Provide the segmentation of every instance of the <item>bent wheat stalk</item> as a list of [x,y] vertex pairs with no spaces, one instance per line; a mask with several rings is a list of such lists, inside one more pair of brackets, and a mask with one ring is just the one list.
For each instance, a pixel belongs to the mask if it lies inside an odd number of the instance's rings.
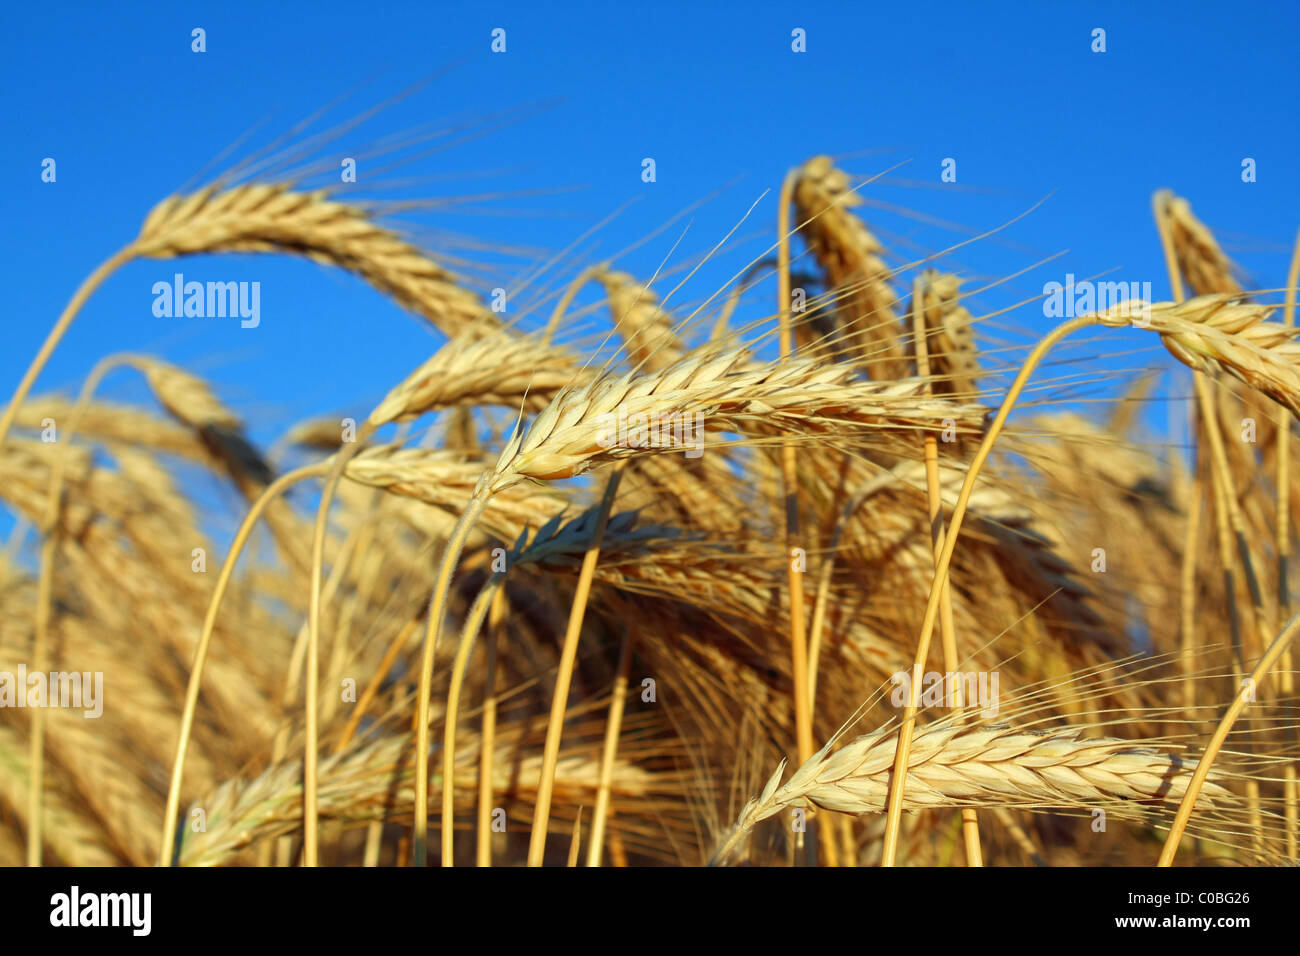
[[490,868],[492,856],[491,840],[492,836],[491,822],[493,813],[493,752],[495,744],[497,711],[496,666],[499,635],[506,617],[508,600],[506,588],[498,588],[489,611],[484,682],[485,693],[481,711],[481,748],[479,778],[476,852],[476,866]]
[[29,366],[0,418],[0,447],[2,447],[20,407],[27,397],[32,386],[81,308],[99,286],[115,271],[134,257],[133,247],[128,246],[112,256],[93,271],[76,291]]
[[[1291,608],[1289,572],[1292,535],[1289,510],[1290,478],[1290,422],[1285,409],[1279,409],[1277,437],[1277,503],[1276,507],[1277,597],[1280,616],[1290,615]],[[1285,799],[1289,858],[1294,862],[1298,857],[1297,836],[1300,831],[1300,784],[1295,763],[1289,763],[1286,768]],[[1300,284],[1300,232],[1298,230],[1288,272],[1284,312],[1284,327],[1293,329],[1297,295]],[[1283,655],[1281,665],[1281,687],[1283,696],[1289,698],[1295,691],[1292,653],[1289,646]]]
[[[621,545],[641,542],[660,533],[657,528],[632,529],[635,513],[618,516],[610,523],[609,512],[621,472],[616,470],[609,480],[601,505],[562,525],[560,515],[554,518],[536,532],[526,547],[523,535],[506,559],[506,566],[514,569],[537,562],[581,556],[583,563],[576,595],[584,597],[580,607],[585,608],[584,586],[589,591],[594,568],[593,542],[603,542],[607,532]],[[495,599],[499,599],[506,572],[498,571],[486,582],[465,617],[450,679],[444,723],[443,757],[445,774],[450,772],[455,759],[459,704],[466,667],[474,640]],[[442,796],[443,839],[442,844],[443,866],[453,866],[452,825],[454,821],[454,793],[445,789]],[[544,755],[542,777],[539,786],[539,801],[547,787],[546,779],[554,779],[554,765]],[[555,694],[554,701],[561,702],[567,699],[567,681],[562,666],[557,675],[557,689],[563,684],[564,694]],[[559,732],[548,722],[547,744],[559,745]],[[575,598],[570,620],[576,615],[580,632],[582,613]],[[574,637],[573,653],[576,658],[576,641]]]
[[266,488],[251,507],[236,535],[219,575],[204,621],[188,683],[160,840],[159,866],[168,866],[173,858],[173,842],[179,811],[180,793],[185,757],[192,732],[204,668],[222,598],[229,585],[236,563],[258,519],[269,503],[290,486],[308,478],[325,474],[331,463],[327,460],[286,473]]
[[[211,392],[205,382],[168,364],[143,356],[124,353],[107,357],[96,364],[84,382],[64,430],[63,445],[65,452],[56,457],[50,483],[46,535],[42,548],[36,621],[36,636],[33,654],[36,670],[44,670],[45,644],[50,618],[52,564],[58,540],[68,457],[67,450],[78,432],[91,398],[105,376],[116,367],[132,367],[144,375],[156,397],[174,417],[196,429],[220,429],[236,435],[243,425]],[[39,800],[44,763],[43,754],[44,710],[37,710],[33,719],[31,792],[35,805],[28,810],[32,823],[29,829],[29,865],[40,865],[41,819]]]
[[374,433],[376,426],[372,418],[361,427],[355,442],[349,443],[332,457],[325,478],[314,524],[310,567],[308,633],[304,705],[305,717],[304,752],[304,825],[303,866],[314,867],[318,864],[318,821],[317,788],[319,737],[319,656],[321,597],[325,541],[329,511],[336,488],[350,460]]
[[[967,472],[947,529],[942,551],[935,563],[933,580],[917,644],[918,648],[928,648],[936,621],[944,588],[961,527],[977,477],[992,450],[994,444],[1029,377],[1050,349],[1067,336],[1096,322],[1096,316],[1088,315],[1063,323],[1046,336],[1028,356],[1008,391]],[[882,866],[893,866],[896,854],[904,799],[904,790],[915,722],[914,717],[901,723],[896,741],[895,761],[888,797],[888,812],[882,852]],[[920,681],[921,675],[914,665],[912,679]]]
[[232,252],[274,252],[299,255],[353,272],[407,309],[426,318],[449,336],[471,328],[485,331],[500,326],[497,318],[453,276],[395,233],[376,224],[369,210],[330,199],[326,191],[302,192],[287,183],[242,185],[223,190],[211,187],[187,196],[170,196],[149,213],[136,239],[96,268],[80,286],[49,333],[0,418],[0,447],[4,442],[19,407],[75,317],[94,291],[119,267],[138,258],[166,259],[205,253]]
[[[496,572],[483,586],[466,615],[456,656],[453,663],[444,719],[443,770],[444,780],[453,779],[455,767],[455,737],[461,689],[473,640],[504,584],[505,572]],[[442,867],[454,866],[454,789],[444,786],[442,793]]]
[[416,750],[415,758],[413,851],[415,866],[427,866],[428,784],[430,699],[436,646],[441,627],[451,579],[466,541],[477,519],[487,505],[486,474],[480,481],[446,543],[433,589],[421,659],[415,720]]
[[[310,866],[316,861],[316,725],[315,708],[320,609],[320,584],[325,524],[334,490],[355,451],[378,428],[390,422],[410,420],[426,412],[454,404],[471,397],[480,403],[494,399],[506,404],[527,404],[534,379],[542,375],[542,388],[533,401],[540,402],[572,381],[565,371],[567,356],[558,349],[544,348],[540,357],[534,342],[500,333],[477,337],[472,330],[453,341],[409,375],[371,412],[354,445],[338,454],[337,460],[326,481],[318,511],[313,541],[308,657],[307,720],[304,807],[308,837],[304,846],[304,862]],[[454,561],[474,523],[463,518],[456,528],[461,535],[455,554],[449,549],[447,557]],[[444,865],[450,865],[453,831],[448,822],[443,831]],[[426,860],[427,849],[417,826],[416,859],[419,865]],[[417,805],[427,797],[427,780],[417,781]],[[417,736],[427,735],[427,727],[418,716]],[[431,613],[429,629],[441,626]],[[427,752],[422,751],[417,760],[427,764]],[[487,501],[475,494],[480,511]],[[427,653],[430,680],[432,675],[432,657]]]

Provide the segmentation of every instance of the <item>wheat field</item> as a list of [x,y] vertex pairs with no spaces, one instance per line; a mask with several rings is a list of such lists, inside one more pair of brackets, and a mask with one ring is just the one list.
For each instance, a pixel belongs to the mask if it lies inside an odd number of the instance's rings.
[[[1186,199],[1160,191],[1140,216],[1168,261],[1169,299],[1119,302],[1069,318],[1030,349],[1006,348],[967,293],[968,278],[887,248],[864,216],[869,183],[821,154],[794,168],[749,220],[765,246],[727,286],[681,295],[677,278],[634,276],[613,262],[561,265],[536,323],[520,323],[373,207],[288,179],[224,178],[143,211],[138,235],[73,292],[0,418],[0,500],[17,521],[0,567],[0,864],[79,866],[647,866],[1278,865],[1297,862],[1300,833],[1289,563],[1300,479],[1291,468],[1293,416],[1300,412],[1300,350],[1293,333],[1299,249],[1285,289],[1250,289]],[[128,263],[234,253],[306,258],[368,285],[437,331],[439,343],[359,421],[313,416],[262,448],[208,380],[150,355],[106,354],[76,394],[39,391],[37,378],[94,291]],[[1064,374],[1052,359],[1073,340],[1103,352],[1121,328],[1161,344],[1195,387],[1194,457],[1166,453],[1137,420],[1145,378],[1095,409],[1021,407]],[[56,703],[53,696],[94,675],[103,674],[101,716]],[[153,400],[128,407],[98,397],[107,375],[139,377]],[[221,494],[195,493],[195,471],[218,483]]]

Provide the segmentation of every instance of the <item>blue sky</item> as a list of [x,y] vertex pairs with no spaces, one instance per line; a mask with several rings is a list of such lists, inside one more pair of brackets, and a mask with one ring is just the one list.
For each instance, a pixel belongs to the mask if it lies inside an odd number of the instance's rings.
[[[517,119],[388,175],[418,180],[382,194],[394,198],[499,195],[466,208],[425,210],[406,219],[432,248],[475,257],[451,236],[519,248],[520,258],[489,263],[511,288],[611,213],[626,208],[580,248],[585,259],[602,258],[634,244],[700,200],[708,201],[618,262],[637,276],[681,267],[713,246],[770,189],[738,234],[750,240],[707,265],[674,299],[697,304],[764,248],[775,230],[776,190],[786,169],[819,152],[837,154],[855,175],[872,176],[903,163],[861,193],[871,201],[916,211],[920,220],[875,206],[864,211],[899,263],[927,255],[1044,204],[1000,234],[939,261],[977,286],[1068,249],[1063,257],[988,292],[970,305],[977,315],[1041,293],[1045,281],[1110,272],[1108,278],[1151,281],[1157,298],[1168,294],[1149,206],[1152,191],[1166,185],[1185,195],[1259,287],[1280,287],[1300,214],[1297,4],[668,3],[643,4],[483,3],[42,4],[11,7],[0,48],[2,261],[7,274],[0,389],[6,399],[67,299],[90,269],[133,237],[148,210],[251,128],[250,146],[263,147],[296,121],[353,90],[329,118],[339,122],[436,73],[431,82],[317,157],[330,160],[420,123],[473,124],[513,109]],[[152,352],[209,377],[266,444],[300,418],[335,412],[362,413],[437,345],[427,329],[352,277],[309,263],[272,257],[230,256],[132,264],[110,279],[86,308],[35,390],[74,389],[99,357],[121,350]],[[178,271],[188,279],[261,282],[259,328],[241,329],[237,320],[157,318],[151,286]],[[101,392],[114,400],[148,401],[133,376],[118,372]],[[534,280],[519,302],[577,271],[572,258]],[[1041,332],[1049,323],[1033,304],[999,320]],[[1158,347],[1106,361],[1127,367],[1168,365]],[[943,158],[957,160],[958,183],[938,182]],[[490,30],[506,29],[507,53],[490,52]],[[1241,182],[1242,157],[1257,161],[1258,182]],[[642,158],[656,159],[657,182],[641,182]],[[207,53],[190,51],[194,27],[206,29]],[[40,181],[45,156],[57,160],[57,182]],[[807,31],[807,53],[789,49],[795,27]],[[1089,50],[1095,27],[1106,29],[1106,53]],[[358,189],[377,163],[360,163]]]

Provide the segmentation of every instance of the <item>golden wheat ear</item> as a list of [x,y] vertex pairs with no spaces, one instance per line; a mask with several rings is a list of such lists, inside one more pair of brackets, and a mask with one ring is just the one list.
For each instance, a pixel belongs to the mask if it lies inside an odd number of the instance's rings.
[[792,195],[800,231],[808,242],[831,287],[837,289],[835,337],[841,354],[861,364],[874,379],[890,380],[907,374],[900,337],[903,331],[897,312],[898,298],[890,283],[892,272],[883,259],[884,247],[863,221],[849,210],[862,205],[863,199],[852,189],[848,176],[825,155],[808,160],[798,171]]
[[448,336],[475,329],[483,332],[500,326],[496,316],[470,292],[461,287],[456,276],[394,232],[377,224],[366,209],[331,199],[325,191],[299,192],[286,184],[254,184],[219,191],[212,189],[166,199],[151,211],[132,247],[135,256],[162,259],[205,253],[234,252],[265,252],[299,255],[353,272],[412,312],[424,316]]
[[148,215],[136,239],[97,268],[77,290],[24,375],[0,421],[0,446],[5,440],[18,409],[82,306],[99,286],[122,265],[139,258],[166,259],[207,253],[252,252],[299,255],[353,272],[406,309],[427,319],[445,334],[484,333],[502,327],[495,315],[451,273],[396,233],[377,224],[369,210],[333,200],[325,191],[302,192],[285,183],[243,185],[223,190],[210,187],[186,196],[172,196],[158,204]]

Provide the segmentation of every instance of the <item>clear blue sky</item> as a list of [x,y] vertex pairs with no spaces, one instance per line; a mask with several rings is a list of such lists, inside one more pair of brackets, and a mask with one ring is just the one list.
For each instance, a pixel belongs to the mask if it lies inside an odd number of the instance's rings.
[[[1186,195],[1260,287],[1280,287],[1300,214],[1297,4],[671,3],[649,3],[418,3],[22,4],[9,7],[0,48],[0,181],[6,287],[0,389],[6,400],[57,314],[85,274],[134,235],[147,211],[256,123],[250,144],[262,147],[302,117],[370,79],[332,118],[342,120],[429,75],[448,71],[347,140],[362,144],[425,122],[457,123],[524,108],[523,118],[392,174],[422,178],[393,197],[507,193],[470,213],[425,211],[413,220],[436,250],[452,233],[521,247],[528,255],[499,271],[510,285],[629,200],[637,200],[583,249],[599,258],[624,248],[706,196],[669,268],[709,249],[766,189],[773,189],[739,234],[775,231],[775,191],[786,168],[816,153],[848,154],[841,165],[865,177],[907,162],[862,195],[933,217],[922,222],[876,209],[865,213],[901,262],[1006,222],[1050,194],[1047,203],[994,239],[964,249],[940,265],[978,278],[1008,275],[1063,249],[1069,254],[980,298],[977,314],[1039,294],[1045,281],[1114,271],[1109,278],[1152,281],[1157,297],[1168,294],[1148,201],[1162,185]],[[300,417],[366,409],[437,344],[423,327],[353,278],[304,262],[240,256],[132,264],[109,281],[88,306],[35,390],[74,389],[98,357],[121,350],[154,352],[209,377],[265,443]],[[254,331],[231,320],[155,318],[151,286],[179,269],[191,280],[260,280],[262,320]],[[697,303],[763,248],[755,239],[707,268],[678,295]],[[685,219],[620,261],[630,272],[650,276],[682,232]],[[139,384],[123,372],[103,392],[116,400],[146,400]],[[1047,324],[1036,305],[1005,319],[1032,329]],[[944,156],[959,163],[956,188],[938,182]],[[508,30],[505,55],[488,50],[494,27]],[[1241,183],[1241,158],[1257,160],[1258,182]],[[641,183],[641,159],[656,159],[658,182]],[[193,27],[206,29],[207,53],[190,52]],[[807,53],[791,53],[791,29],[807,31]],[[1095,26],[1107,30],[1107,52],[1089,50]],[[43,158],[57,161],[57,183],[40,181]],[[1156,350],[1123,361],[1164,363]],[[321,156],[355,155],[340,145]]]

